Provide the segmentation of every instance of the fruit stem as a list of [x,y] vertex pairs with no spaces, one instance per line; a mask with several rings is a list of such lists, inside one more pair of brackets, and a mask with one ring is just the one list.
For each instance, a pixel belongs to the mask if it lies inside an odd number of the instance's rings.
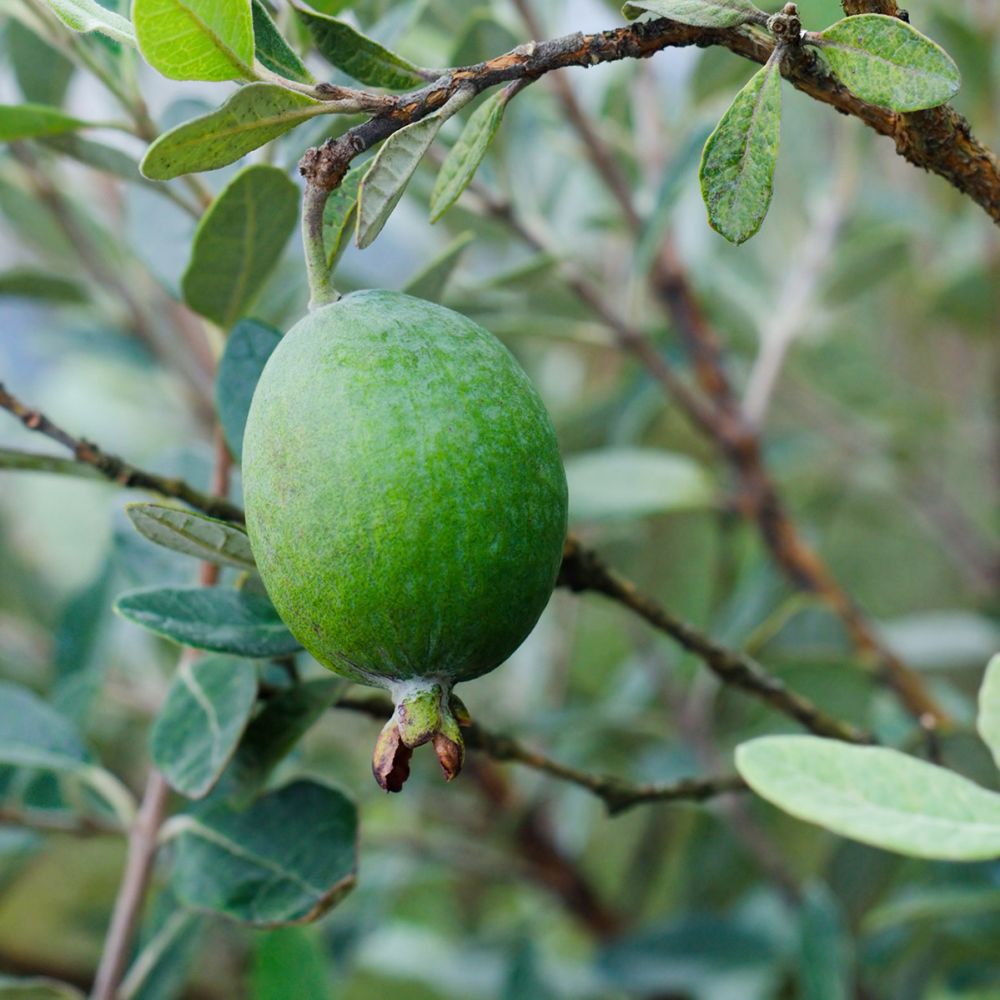
[[323,236],[323,218],[325,206],[330,194],[329,189],[308,180],[303,201],[302,224],[303,240],[310,293],[309,310],[313,311],[321,307],[335,302],[341,297],[330,281],[330,269]]

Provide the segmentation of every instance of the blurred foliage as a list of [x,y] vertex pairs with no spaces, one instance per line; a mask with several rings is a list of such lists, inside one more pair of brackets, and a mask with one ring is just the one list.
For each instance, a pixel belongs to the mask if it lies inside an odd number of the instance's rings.
[[[566,76],[629,176],[647,229],[637,249],[545,80],[513,101],[477,177],[547,235],[556,252],[539,255],[464,198],[433,228],[425,221],[436,168],[426,160],[373,248],[347,248],[337,269],[338,288],[404,287],[465,232],[473,237],[432,282],[441,300],[494,330],[529,371],[553,414],[568,463],[592,473],[577,531],[676,613],[752,653],[822,707],[903,746],[913,731],[890,696],[858,663],[837,620],[780,580],[754,532],[726,504],[729,472],[564,281],[563,258],[597,282],[607,300],[677,357],[674,335],[645,289],[642,251],[670,234],[721,337],[734,380],[746,385],[775,326],[794,319],[793,339],[764,421],[768,460],[800,522],[849,592],[879,620],[892,646],[923,674],[957,723],[938,748],[947,766],[996,789],[988,752],[973,738],[974,698],[987,658],[1000,646],[997,596],[976,567],[995,529],[1000,245],[986,215],[939,179],[911,169],[887,142],[787,86],[773,206],[758,237],[734,249],[705,225],[692,154],[753,68],[724,50],[680,49]],[[1000,863],[961,865],[905,859],[838,839],[749,798],[700,806],[646,806],[612,819],[584,791],[478,758],[452,787],[442,784],[430,754],[418,752],[405,794],[386,799],[368,775],[373,720],[347,712],[325,712],[272,775],[274,784],[307,773],[356,797],[362,832],[357,889],[315,927],[262,932],[178,910],[159,871],[143,939],[170,929],[170,959],[136,986],[135,997],[248,998],[618,998],[635,997],[973,1000],[1000,995]],[[189,359],[202,322],[177,304],[195,227],[176,203],[119,168],[108,175],[55,139],[0,148],[0,378],[73,431],[136,463],[209,487],[212,387]],[[140,539],[122,511],[136,496],[92,480],[0,472],[0,679],[30,687],[76,723],[95,757],[134,790],[142,787],[153,715],[167,699],[176,649],[111,614],[112,599],[129,587],[191,585],[193,563]],[[601,598],[558,592],[534,633],[503,668],[461,691],[474,716],[576,766],[653,782],[726,769],[735,743],[790,728],[786,720],[718,685],[670,643]],[[120,838],[41,833],[0,825],[0,970],[90,984],[124,857]],[[358,0],[355,24],[423,67],[469,63],[504,51],[530,36],[507,0]],[[1000,13],[983,0],[929,0],[910,13],[919,28],[950,50],[964,76],[955,104],[987,145],[1000,142]],[[26,28],[20,1],[3,14],[1,100],[52,102],[87,120],[111,121],[121,114],[97,80]],[[122,79],[136,71],[158,131],[218,105],[229,84],[175,84],[131,63],[127,50],[89,34],[78,43],[88,58]],[[294,238],[254,303],[254,319],[285,331],[307,307],[302,249]],[[533,4],[549,35],[621,24],[615,2],[562,0]],[[342,126],[323,118],[289,133],[247,160],[291,171],[304,149]],[[803,25],[819,30],[842,14],[835,0],[801,0]],[[87,134],[136,162],[147,144],[106,128]],[[0,446],[40,450],[38,440],[3,418]],[[94,259],[134,291],[133,307],[91,266]],[[212,193],[224,189],[240,166],[200,175]],[[807,286],[807,307],[788,317],[789,286]],[[806,263],[822,224],[833,233],[817,264]],[[88,242],[90,261],[66,238],[66,218]],[[62,199],[56,212],[36,177],[51,177]],[[38,780],[30,800],[51,807],[55,792]],[[298,44],[306,41],[280,8],[277,22]],[[531,849],[541,829],[559,861]],[[314,53],[305,61],[319,80],[331,75]],[[565,881],[570,872],[588,887],[588,902]],[[321,677],[318,666],[300,655],[303,675]],[[455,120],[441,131],[446,146],[458,135]],[[681,479],[683,495],[654,497]]]

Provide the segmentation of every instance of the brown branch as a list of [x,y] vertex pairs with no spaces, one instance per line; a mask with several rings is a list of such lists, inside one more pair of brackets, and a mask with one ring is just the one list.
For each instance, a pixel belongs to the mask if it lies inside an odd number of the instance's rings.
[[213,517],[242,523],[245,517],[241,508],[221,497],[212,496],[196,489],[181,479],[151,473],[130,464],[118,457],[103,451],[96,445],[82,438],[76,438],[56,424],[41,411],[28,407],[5,389],[0,382],[0,409],[5,409],[19,419],[24,426],[57,442],[72,453],[76,462],[94,469],[107,479],[122,487],[148,490],[181,501]]
[[[517,763],[584,788],[604,802],[610,814],[615,815],[641,803],[677,801],[702,801],[721,794],[745,790],[746,784],[735,774],[706,779],[688,779],[666,784],[635,784],[616,777],[592,773],[563,764],[527,747],[510,737],[492,731],[473,722],[464,732],[467,747],[476,750],[497,761]],[[380,695],[348,695],[338,700],[334,707],[364,713],[382,722],[392,714],[393,706],[390,700]]]

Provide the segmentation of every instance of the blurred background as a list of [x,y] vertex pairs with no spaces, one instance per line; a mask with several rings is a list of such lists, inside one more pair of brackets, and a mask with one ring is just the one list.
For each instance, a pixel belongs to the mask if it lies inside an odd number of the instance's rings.
[[[910,726],[897,704],[861,665],[837,617],[787,584],[734,504],[732,473],[578,292],[581,280],[684,369],[676,334],[651,295],[646,272],[667,239],[723,345],[726,367],[762,433],[768,463],[807,539],[958,722],[940,749],[947,765],[994,789],[998,778],[972,730],[974,694],[987,658],[999,648],[995,519],[1000,457],[997,417],[1000,242],[988,216],[940,179],[914,169],[882,138],[787,86],[772,212],[754,241],[735,249],[708,228],[696,178],[703,140],[755,67],[722,49],[683,49],[563,75],[629,181],[642,223],[637,240],[586,154],[549,77],[518,95],[470,194],[433,227],[426,220],[435,162],[425,163],[375,246],[343,255],[337,287],[404,287],[434,263],[423,292],[483,323],[511,348],[538,386],[555,420],[569,474],[573,529],[669,608],[724,642],[741,646],[829,711],[892,738]],[[745,796],[705,805],[648,805],[613,818],[585,791],[476,756],[457,783],[445,787],[430,753],[417,753],[405,793],[387,799],[369,778],[374,721],[346,712],[327,712],[282,768],[328,778],[357,796],[362,823],[359,887],[328,917],[310,928],[254,933],[212,917],[191,922],[175,943],[174,980],[152,983],[148,997],[518,998],[983,998],[1000,996],[1000,865],[915,862],[840,840]],[[194,222],[150,184],[124,181],[64,156],[57,141],[0,148],[0,381],[68,429],[137,464],[209,485],[212,387],[200,320],[179,304],[178,283],[188,259]],[[111,601],[128,586],[190,580],[190,563],[141,540],[122,513],[127,494],[98,480],[0,470],[0,676],[42,692],[78,723],[106,766],[138,790],[148,765],[147,730],[174,671],[176,648],[111,615]],[[754,734],[792,730],[786,719],[720,686],[665,638],[603,598],[558,592],[532,636],[505,667],[461,690],[475,718],[579,767],[651,782],[730,770],[732,746]],[[121,839],[46,834],[0,825],[0,969],[89,982],[124,861]],[[426,67],[474,63],[532,38],[522,8],[532,11],[545,37],[623,24],[617,4],[586,0],[360,0],[352,13],[369,34]],[[998,147],[1000,8],[983,0],[912,0],[911,21],[953,55],[965,79],[955,103],[987,146]],[[16,0],[0,13],[0,101],[55,103],[91,121],[121,117],[108,91],[18,21]],[[141,86],[159,130],[216,107],[232,85],[173,83],[140,65]],[[297,236],[259,296],[254,315],[284,331],[306,312],[305,269]],[[287,167],[343,122],[320,118],[250,157]],[[835,0],[802,0],[803,26],[818,31],[843,15]],[[46,447],[0,412],[0,447]],[[139,159],[145,145],[110,128],[92,137]],[[201,175],[217,191],[237,167]],[[461,126],[450,121],[438,148],[446,148]],[[91,35],[94,58],[117,58]],[[312,56],[318,78],[339,79]]]

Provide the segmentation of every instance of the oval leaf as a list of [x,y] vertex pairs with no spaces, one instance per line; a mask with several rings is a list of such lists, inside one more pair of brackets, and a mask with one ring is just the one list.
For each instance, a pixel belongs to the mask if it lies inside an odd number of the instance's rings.
[[705,145],[699,173],[703,197],[707,208],[710,226],[732,243],[741,245],[758,231],[767,213],[772,193],[773,175],[779,148],[781,107],[781,81],[778,63],[774,60],[758,71],[738,94]]
[[880,848],[917,857],[957,860],[991,859],[1000,856],[1000,796],[978,786],[958,774],[887,748],[853,746],[813,736],[774,736],[753,740],[736,748],[736,767],[754,791],[787,813],[845,836]]
[[89,127],[88,123],[63,113],[59,108],[38,104],[22,104],[20,105],[0,105],[0,141],[7,142],[30,138],[49,136]]
[[151,733],[151,753],[153,762],[174,789],[190,798],[201,798],[211,790],[231,759],[254,707],[257,691],[257,677],[254,665],[250,661],[221,656],[212,656],[193,661],[183,658]]
[[230,333],[216,372],[215,397],[219,420],[230,451],[237,460],[241,458],[243,436],[250,405],[255,388],[265,364],[282,337],[280,332],[255,320],[241,320]]
[[243,316],[260,291],[264,281],[276,264],[297,222],[298,206],[298,189],[281,169],[265,165],[253,165],[243,169],[220,193],[200,221],[195,235],[190,262],[182,278],[183,298],[192,309],[227,329]]
[[482,103],[470,117],[458,139],[448,154],[440,169],[431,195],[430,206],[430,220],[435,223],[459,197],[472,180],[502,122],[504,111],[508,100],[501,90]]
[[635,0],[624,5],[622,12],[627,19],[633,19],[647,12],[689,25],[712,27],[732,27],[757,20],[764,13],[747,0]]
[[313,780],[299,780],[266,794],[243,812],[221,803],[185,820],[176,848],[171,881],[179,900],[197,909],[212,911],[257,927],[314,921],[341,899],[355,884],[357,821],[355,805],[341,792]]
[[977,724],[977,729],[981,737],[991,752],[998,768],[1000,768],[1000,653],[991,658],[987,666],[983,682],[979,690]]
[[120,597],[114,609],[125,618],[161,636],[192,647],[247,657],[269,657],[291,654],[301,648],[282,621],[268,599],[262,595],[226,589],[189,587],[185,588],[151,588],[132,591]]
[[135,0],[132,12],[140,50],[148,63],[170,79],[216,81],[253,78],[254,38],[250,0]]
[[329,63],[363,84],[391,89],[406,89],[417,87],[426,82],[418,67],[369,38],[344,21],[295,6],[299,17],[308,29],[318,50]]
[[232,566],[244,570],[254,570],[255,563],[246,532],[240,526],[187,510],[154,503],[140,503],[127,504],[126,512],[140,534],[157,544],[215,564]]
[[126,44],[136,45],[136,38],[132,23],[127,19],[103,6],[95,0],[45,0],[47,5],[64,25],[77,32],[84,33],[96,31]]
[[701,467],[687,456],[654,449],[628,448],[609,448],[572,456],[566,463],[571,521],[599,521],[636,518],[650,515],[704,508],[713,502],[713,492],[711,482]]
[[958,91],[961,82],[959,70],[949,55],[938,45],[899,18],[878,14],[864,14],[849,17],[837,22],[816,36],[823,55],[841,82],[862,100],[901,112],[913,111],[937,106],[946,102]]
[[73,281],[45,271],[35,271],[24,267],[0,273],[0,296],[10,296],[41,300],[53,303],[71,303],[76,304],[87,301],[87,295],[83,288]]
[[315,80],[299,57],[281,34],[262,0],[252,0],[252,16],[256,55],[259,61],[268,69],[290,80],[310,84]]
[[254,83],[242,87],[219,108],[207,115],[190,120],[158,137],[149,148],[140,166],[143,174],[152,180],[166,180],[188,173],[218,169],[229,164],[318,114],[326,113],[322,102],[275,84]]
[[324,242],[327,252],[328,267],[332,269],[336,264],[347,244],[347,235],[356,218],[360,184],[369,166],[367,163],[350,169],[341,182],[331,193],[324,208],[323,224]]

